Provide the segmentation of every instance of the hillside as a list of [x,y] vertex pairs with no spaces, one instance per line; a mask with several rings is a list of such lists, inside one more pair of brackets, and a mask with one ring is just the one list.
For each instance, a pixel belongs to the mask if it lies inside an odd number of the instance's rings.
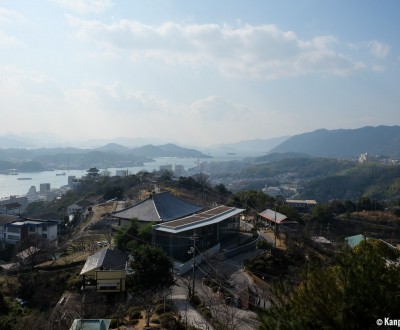
[[357,157],[362,153],[367,153],[373,155],[380,155],[392,157],[400,157],[400,126],[380,126],[376,127],[365,127],[357,129],[346,129],[330,130],[322,129],[311,132],[293,136],[270,151],[279,153],[290,152],[304,153],[316,157],[351,158]]
[[352,167],[347,169],[325,177],[317,178],[306,183],[301,193],[302,198],[315,198],[324,202],[334,199],[344,199],[356,200],[364,196],[374,199],[381,200],[388,200],[399,199],[400,195],[400,166],[390,166],[375,164],[356,164]]
[[319,202],[328,202],[329,200],[338,199],[345,200],[349,199],[354,201],[364,196],[379,200],[391,200],[400,198],[400,166],[392,166],[381,164],[368,163],[362,164],[353,161],[332,159],[333,158],[309,158],[311,157],[279,159],[275,161],[264,159],[265,162],[255,164],[235,174],[236,178],[246,179],[261,182],[261,186],[265,183],[277,185],[289,182],[293,183],[297,182],[298,188],[297,197],[307,199],[315,199]]
[[132,149],[132,153],[138,156],[155,157],[179,157],[202,158],[210,158],[210,156],[204,154],[194,149],[180,147],[176,145],[172,144],[166,144],[157,146],[149,144],[141,147]]

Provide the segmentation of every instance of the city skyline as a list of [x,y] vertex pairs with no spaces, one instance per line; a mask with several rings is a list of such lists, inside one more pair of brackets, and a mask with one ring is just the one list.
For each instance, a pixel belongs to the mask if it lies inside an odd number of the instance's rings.
[[2,102],[2,133],[17,134],[41,132],[70,141],[122,138],[151,138],[188,145],[201,146],[261,138],[265,139],[298,134],[322,128],[331,129],[400,124],[397,108],[400,98],[398,94],[400,61],[397,12],[400,6],[397,1],[353,1],[345,2],[305,0],[300,2],[274,1],[177,1],[47,0],[33,4],[28,0],[15,1],[5,0],[0,5],[0,95]]

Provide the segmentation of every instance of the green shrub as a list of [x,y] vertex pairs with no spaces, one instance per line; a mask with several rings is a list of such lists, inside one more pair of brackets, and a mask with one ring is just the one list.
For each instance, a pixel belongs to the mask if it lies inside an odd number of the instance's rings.
[[211,312],[209,308],[205,306],[201,306],[199,309],[202,314],[207,318],[211,319],[212,317],[212,316]]
[[117,328],[118,326],[118,320],[117,318],[113,318],[111,319],[110,328]]
[[272,247],[270,243],[268,241],[264,240],[258,240],[256,244],[257,246],[257,248],[262,249],[271,249]]
[[201,300],[198,295],[194,294],[191,298],[190,301],[193,305],[195,307],[199,306],[201,304]]
[[128,311],[129,320],[130,319],[138,319],[142,318],[141,312],[141,308],[139,307],[131,307]]
[[179,321],[178,321],[173,313],[164,313],[166,314],[161,315],[159,319],[160,319],[160,324],[162,328],[170,330],[184,330],[186,329],[184,325]]

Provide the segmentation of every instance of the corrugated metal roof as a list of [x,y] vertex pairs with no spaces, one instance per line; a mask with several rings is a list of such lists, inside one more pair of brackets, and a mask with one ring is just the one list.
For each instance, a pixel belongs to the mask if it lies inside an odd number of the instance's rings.
[[180,219],[157,225],[153,227],[155,230],[167,232],[172,233],[177,233],[202,227],[212,224],[217,223],[236,215],[242,213],[245,209],[238,209],[234,207],[219,206],[213,209],[204,212]]
[[285,215],[270,209],[267,209],[260,213],[257,213],[262,217],[270,221],[275,222],[275,220],[277,224],[279,224],[286,220],[287,218]]
[[316,205],[318,203],[314,200],[286,200],[286,203],[289,204],[290,204],[294,203],[299,204]]

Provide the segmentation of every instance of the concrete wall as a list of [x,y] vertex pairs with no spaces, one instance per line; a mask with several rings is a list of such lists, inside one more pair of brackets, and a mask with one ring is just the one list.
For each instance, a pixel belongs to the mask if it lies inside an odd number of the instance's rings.
[[[184,263],[174,262],[174,270],[176,274],[180,276],[184,274],[190,270],[192,270],[193,260],[194,259],[190,259],[190,260]],[[213,256],[214,255],[220,251],[220,243],[218,243],[218,244],[208,250],[204,252],[202,252],[203,255],[207,255],[207,257]],[[203,259],[202,255],[198,254],[195,259],[196,264],[200,264],[203,260]]]

